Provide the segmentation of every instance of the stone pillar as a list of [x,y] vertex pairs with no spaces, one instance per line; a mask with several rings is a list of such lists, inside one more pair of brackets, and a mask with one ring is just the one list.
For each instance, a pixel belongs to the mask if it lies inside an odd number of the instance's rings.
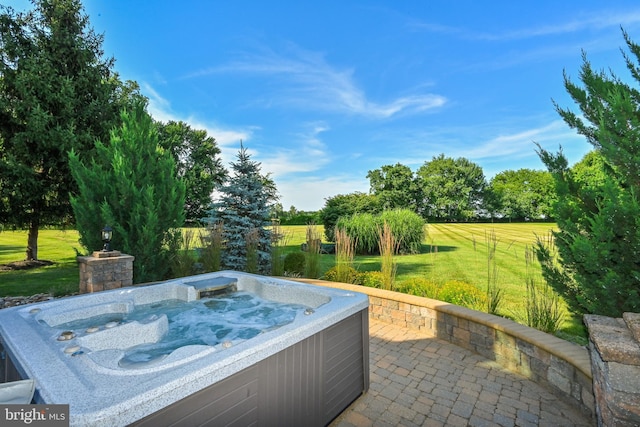
[[596,403],[596,413],[599,426],[640,426],[640,314],[634,313],[624,313],[622,318],[617,319],[595,315],[585,315],[584,319],[589,331],[589,346],[591,358],[593,381],[593,387]]
[[88,293],[119,288],[132,285],[133,273],[133,265],[134,257],[130,255],[120,253],[119,251],[96,251],[90,256],[78,256],[77,259],[80,269],[80,284],[79,289],[80,293]]

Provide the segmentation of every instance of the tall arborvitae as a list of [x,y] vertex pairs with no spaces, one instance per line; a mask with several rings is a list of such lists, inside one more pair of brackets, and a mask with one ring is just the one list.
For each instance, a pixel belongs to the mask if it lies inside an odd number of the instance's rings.
[[260,163],[250,160],[250,156],[242,145],[237,156],[237,161],[231,164],[232,174],[227,182],[220,190],[220,199],[212,205],[211,215],[208,221],[221,221],[224,228],[224,235],[225,247],[222,254],[222,267],[228,269],[246,271],[248,266],[252,270],[257,266],[257,272],[267,275],[270,271],[270,232],[266,227],[270,224],[269,215],[269,203],[273,196],[273,186],[260,172]]
[[184,224],[184,185],[175,175],[175,165],[173,157],[159,146],[157,131],[142,102],[138,102],[130,111],[122,111],[122,126],[112,131],[109,146],[96,141],[96,155],[90,164],[83,164],[77,153],[70,153],[70,168],[79,188],[79,193],[71,198],[81,242],[90,252],[101,247],[100,230],[106,223],[113,228],[112,248],[135,256],[134,269],[134,282],[138,283],[159,280],[167,277],[170,256],[178,247],[179,228]]

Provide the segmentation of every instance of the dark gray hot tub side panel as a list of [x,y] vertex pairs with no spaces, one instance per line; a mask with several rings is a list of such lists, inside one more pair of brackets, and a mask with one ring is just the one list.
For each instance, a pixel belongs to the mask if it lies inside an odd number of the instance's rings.
[[326,426],[369,387],[369,342],[368,309],[364,309],[332,326],[257,363],[229,377],[136,422],[134,426],[198,425],[205,424],[209,425],[242,426],[252,425],[261,426],[286,425]]
[[0,335],[0,383],[10,382],[19,380],[24,379],[20,373],[17,369],[12,361],[12,357],[5,348],[4,343]]

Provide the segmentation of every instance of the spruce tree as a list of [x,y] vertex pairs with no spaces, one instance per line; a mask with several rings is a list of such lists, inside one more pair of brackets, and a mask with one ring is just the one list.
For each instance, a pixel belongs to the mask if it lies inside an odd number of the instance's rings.
[[270,270],[270,232],[266,227],[270,224],[269,217],[269,203],[273,200],[274,190],[272,181],[261,175],[260,163],[251,160],[248,151],[241,145],[236,162],[231,163],[232,173],[227,182],[220,188],[220,199],[212,205],[210,216],[207,221],[211,223],[218,221],[222,222],[225,244],[221,261],[223,268],[241,271],[254,270],[261,274],[268,274]]
[[122,125],[112,131],[109,146],[99,141],[95,142],[96,156],[86,165],[77,153],[72,152],[68,158],[73,176],[79,188],[79,192],[71,198],[81,242],[89,252],[101,248],[100,231],[106,223],[113,228],[112,248],[135,256],[134,269],[134,282],[139,283],[159,280],[167,278],[169,262],[179,245],[180,228],[184,222],[184,184],[176,178],[174,160],[171,154],[159,147],[157,130],[142,101],[138,101],[130,110],[123,110],[121,115]]

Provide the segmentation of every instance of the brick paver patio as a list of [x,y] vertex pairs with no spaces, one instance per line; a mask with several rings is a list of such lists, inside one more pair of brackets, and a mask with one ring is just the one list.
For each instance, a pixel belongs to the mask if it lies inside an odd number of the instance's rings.
[[427,336],[418,331],[406,329],[390,324],[370,319],[370,390],[357,400],[332,423],[331,427],[399,426],[594,426],[595,422],[545,388],[505,369],[495,362],[444,341]]

